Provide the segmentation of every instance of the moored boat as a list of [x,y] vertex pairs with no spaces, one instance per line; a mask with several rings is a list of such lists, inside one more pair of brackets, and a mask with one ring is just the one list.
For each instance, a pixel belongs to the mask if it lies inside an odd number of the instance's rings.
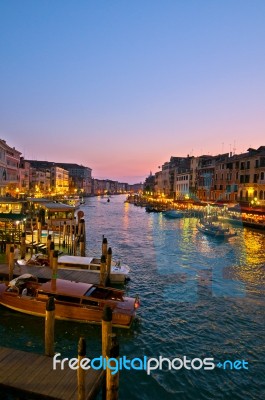
[[200,220],[200,222],[198,222],[196,226],[199,231],[207,235],[214,236],[212,237],[219,238],[227,238],[232,237],[237,235],[236,231],[233,230],[228,227],[225,227],[218,223],[215,223],[210,221]]
[[54,280],[50,280],[44,283],[38,282],[35,276],[28,274],[24,274],[10,282],[0,284],[0,304],[13,310],[27,314],[38,316],[45,317],[46,313],[46,304],[49,297],[54,297],[55,303],[55,318],[59,319],[90,323],[101,323],[104,306],[109,306],[112,310],[112,318],[113,326],[124,328],[130,328],[135,315],[135,312],[139,305],[139,298],[133,298],[125,297],[122,290],[115,289],[81,282],[76,282],[59,279]]
[[163,216],[169,219],[173,219],[182,218],[184,217],[184,213],[178,210],[165,210],[167,211],[163,211]]
[[[87,270],[91,272],[100,273],[100,259],[93,257],[87,257],[73,256],[63,255],[58,258],[58,267],[61,268],[74,269],[74,270],[78,269]],[[129,279],[129,273],[130,269],[128,265],[121,264],[118,262],[112,261],[110,275],[110,283],[123,283]]]

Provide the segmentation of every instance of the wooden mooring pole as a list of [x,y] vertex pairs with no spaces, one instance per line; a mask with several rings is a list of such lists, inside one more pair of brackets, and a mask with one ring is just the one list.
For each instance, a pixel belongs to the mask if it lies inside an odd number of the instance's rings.
[[12,246],[10,247],[9,258],[9,280],[10,282],[13,278],[14,264],[14,247]]
[[[119,380],[119,371],[118,371],[114,374],[111,373],[114,371],[109,368],[107,368],[106,373],[106,400],[118,400]],[[107,360],[110,366],[112,367],[116,367],[117,365],[114,360],[109,360],[111,359],[115,359],[119,360],[119,343],[118,345],[116,334],[112,334],[111,337],[111,345],[107,353]]]
[[111,247],[109,247],[107,252],[106,269],[107,278],[106,279],[108,283],[110,280],[111,267],[112,257],[112,251]]
[[[102,357],[105,358],[107,357],[107,354],[111,346],[112,323],[112,311],[111,307],[107,306],[105,306],[103,310],[102,323]],[[106,376],[103,382],[102,393],[102,400],[106,400]]]
[[5,250],[6,256],[6,260],[7,264],[9,264],[9,260],[10,250],[11,245],[8,241],[6,244],[6,252]]
[[47,252],[48,258],[50,256],[50,252],[51,240],[52,236],[51,238],[51,234],[48,234],[47,239]]
[[106,259],[105,255],[103,255],[101,256],[100,271],[100,284],[101,286],[105,286],[106,284]]
[[85,359],[86,353],[86,345],[85,338],[81,337],[80,337],[78,345],[78,365],[77,374],[78,394],[78,400],[85,400],[85,394],[86,396],[85,389],[85,370],[82,366],[82,361],[84,357]]
[[102,256],[103,254],[106,258],[107,256],[108,244],[107,237],[106,239],[103,235],[102,246]]
[[50,357],[54,356],[54,330],[55,312],[55,308],[54,297],[49,297],[46,304],[45,328],[45,355],[50,356]]
[[80,253],[81,257],[84,257],[85,255],[85,239],[83,233],[80,237],[79,243],[80,245]]
[[58,251],[56,250],[55,249],[53,253],[52,268],[52,279],[57,279],[58,271]]
[[26,253],[26,232],[22,232],[21,237],[21,244],[20,248],[21,254],[21,259],[25,259]]
[[66,221],[64,221],[63,228],[63,248],[65,248],[66,244]]
[[112,311],[111,307],[107,306],[105,306],[103,310],[102,323],[102,356],[106,358],[108,350],[109,349],[111,344],[112,324]]
[[53,241],[52,240],[50,244],[49,259],[49,263],[51,269],[53,266],[53,260],[54,250],[55,246]]

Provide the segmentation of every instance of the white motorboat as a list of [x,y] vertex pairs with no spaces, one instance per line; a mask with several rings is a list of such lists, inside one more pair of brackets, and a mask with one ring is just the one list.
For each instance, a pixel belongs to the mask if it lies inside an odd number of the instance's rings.
[[[87,270],[91,272],[100,273],[100,258],[91,257],[71,256],[67,255],[63,255],[58,258],[58,267],[61,268],[72,269]],[[118,262],[112,261],[111,265],[110,280],[111,283],[123,283],[129,279],[129,274],[130,268],[126,265],[122,265]]]

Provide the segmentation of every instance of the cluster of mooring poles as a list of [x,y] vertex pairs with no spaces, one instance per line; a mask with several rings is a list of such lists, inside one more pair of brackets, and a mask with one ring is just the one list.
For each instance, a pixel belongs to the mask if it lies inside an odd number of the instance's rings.
[[[119,360],[119,346],[116,335],[112,333],[112,309],[108,306],[104,307],[102,319],[102,357],[106,359],[106,373],[102,389],[102,398],[109,400],[118,400],[119,380],[119,372],[113,373],[113,368],[111,369],[107,366],[115,367],[116,363],[114,359]],[[52,357],[55,355],[54,344],[55,307],[54,297],[50,297],[46,304],[45,333],[45,355]],[[86,390],[86,370],[82,366],[82,361],[86,356],[86,342],[84,337],[80,337],[78,344],[78,361],[77,376],[78,400],[85,400],[87,395]]]

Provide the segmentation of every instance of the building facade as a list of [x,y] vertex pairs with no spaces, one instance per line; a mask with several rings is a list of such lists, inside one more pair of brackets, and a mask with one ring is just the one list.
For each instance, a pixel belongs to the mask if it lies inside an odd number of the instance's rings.
[[17,196],[19,189],[19,168],[21,152],[20,152],[13,147],[8,146],[5,140],[0,139],[0,194],[3,196],[8,195],[13,196]]

